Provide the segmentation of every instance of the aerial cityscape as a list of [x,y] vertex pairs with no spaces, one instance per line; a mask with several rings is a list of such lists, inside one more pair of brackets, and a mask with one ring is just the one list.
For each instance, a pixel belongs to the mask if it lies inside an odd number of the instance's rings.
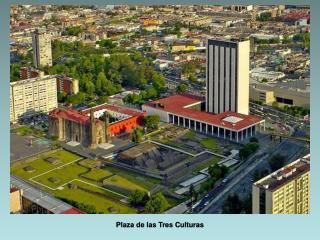
[[10,214],[17,214],[296,214],[310,214],[310,7],[306,5],[58,5],[11,5],[10,13]]

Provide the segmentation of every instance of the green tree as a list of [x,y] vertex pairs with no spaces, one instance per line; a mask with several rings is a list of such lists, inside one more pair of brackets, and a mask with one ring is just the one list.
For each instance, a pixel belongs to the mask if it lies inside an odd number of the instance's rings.
[[146,90],[146,95],[144,97],[145,99],[149,99],[154,98],[158,96],[158,92],[156,88],[152,86],[150,87]]
[[260,146],[259,143],[255,142],[251,142],[247,144],[241,149],[240,148],[239,155],[242,158],[246,158],[250,155],[258,150]]
[[198,197],[198,193],[195,189],[193,184],[191,184],[189,188],[189,194],[192,202],[197,201]]
[[87,94],[92,95],[95,91],[95,84],[91,81],[89,80],[85,82],[85,84],[84,89]]
[[97,101],[98,104],[103,104],[108,102],[108,96],[100,96]]
[[183,84],[179,84],[176,89],[177,93],[184,93],[188,91],[188,86],[187,85],[182,83]]
[[131,133],[130,137],[131,141],[135,142],[136,143],[140,143],[142,141],[143,135],[142,129],[138,127],[139,128],[135,128]]
[[169,206],[169,205],[166,199],[163,195],[163,194],[159,192],[154,195],[152,195],[150,199],[146,204],[146,210],[151,213],[160,213],[166,210]]
[[284,166],[286,161],[286,157],[282,155],[278,154],[274,156],[268,161],[270,167],[272,171],[275,171],[279,169]]
[[197,80],[197,78],[195,74],[190,74],[188,78],[188,80],[192,82],[196,82]]
[[215,164],[210,166],[208,169],[209,174],[211,178],[219,179],[221,175],[221,171],[220,167],[217,163]]
[[287,44],[291,43],[291,41],[288,35],[284,35],[282,41],[283,44]]
[[166,81],[164,76],[160,73],[158,73],[154,71],[152,77],[152,84],[153,86],[158,92],[164,89],[166,84]]
[[145,206],[149,199],[148,193],[144,191],[139,190],[137,189],[130,194],[128,199],[130,203],[131,204],[135,206]]
[[67,93],[63,91],[62,91],[58,93],[58,102],[59,102],[61,103],[65,101],[67,97]]
[[249,141],[252,143],[259,143],[259,140],[255,137],[251,137]]
[[76,94],[68,97],[66,101],[69,103],[74,104],[78,104],[84,102],[85,98],[86,98],[86,94],[82,92],[80,92]]
[[257,20],[260,21],[270,21],[271,19],[271,12],[264,12],[260,14],[261,15],[257,17]]
[[265,170],[262,170],[258,171],[260,170],[255,171],[254,175],[253,176],[253,181],[255,182],[268,175],[269,174],[269,170],[267,169],[263,169]]
[[111,41],[113,40],[107,39],[103,40],[102,40],[98,42],[99,46],[102,47],[109,49],[111,49],[116,47],[116,44]]
[[80,32],[81,33],[83,31],[81,27],[82,26],[69,26],[71,27],[67,27],[65,31],[65,34],[69,36],[78,36]]
[[137,62],[141,62],[143,58],[141,52],[135,51],[131,56],[132,60]]
[[242,208],[242,212],[246,214],[252,214],[252,195],[250,194],[242,201],[241,202]]
[[20,80],[20,71],[21,65],[19,64],[10,64],[10,82],[12,82]]
[[146,116],[143,120],[143,125],[146,127],[148,131],[153,131],[158,129],[159,127],[160,121],[160,117],[157,115],[148,115],[150,116]]
[[116,89],[112,82],[109,79],[108,81],[104,73],[105,72],[100,72],[97,78],[96,85],[96,91],[101,95],[107,95],[109,96],[114,94],[115,92],[116,94]]
[[191,62],[186,62],[188,63],[183,64],[182,69],[182,73],[188,76],[190,76],[192,74],[196,74],[196,66],[195,64]]
[[236,194],[230,194],[225,201],[222,208],[222,213],[225,214],[240,214],[242,211],[242,202],[240,200],[238,195]]

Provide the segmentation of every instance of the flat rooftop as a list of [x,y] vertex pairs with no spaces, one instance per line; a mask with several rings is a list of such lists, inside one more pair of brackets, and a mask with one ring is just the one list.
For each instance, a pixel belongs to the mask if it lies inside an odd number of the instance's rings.
[[139,116],[143,114],[143,112],[138,110],[125,107],[116,105],[106,104],[102,104],[91,108],[86,109],[81,111],[82,114],[89,114],[91,110],[92,111],[94,112],[102,110],[109,110],[111,111],[120,113],[132,116]]
[[10,82],[10,86],[22,85],[30,83],[33,83],[39,81],[43,81],[51,79],[56,79],[56,76],[54,75],[46,75],[44,76],[32,78],[21,80],[16,81],[14,82]]
[[150,107],[184,117],[195,120],[207,123],[215,126],[237,131],[241,130],[250,126],[260,123],[264,119],[254,116],[241,114],[234,112],[229,111],[218,114],[211,113],[188,108],[194,105],[200,104],[205,101],[204,97],[195,96],[190,94],[178,94],[169,97],[149,102],[143,105]]
[[295,179],[298,176],[310,171],[310,153],[302,158],[299,159],[276,171],[254,183],[255,186],[266,189],[270,191],[274,191],[280,187]]

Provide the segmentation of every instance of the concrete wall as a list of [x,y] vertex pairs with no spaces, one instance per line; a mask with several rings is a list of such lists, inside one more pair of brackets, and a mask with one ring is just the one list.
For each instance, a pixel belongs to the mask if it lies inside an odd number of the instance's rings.
[[142,105],[142,110],[147,112],[147,115],[158,115],[160,117],[160,121],[165,122],[169,122],[168,115],[168,113],[159,109],[155,109],[155,108],[144,105]]

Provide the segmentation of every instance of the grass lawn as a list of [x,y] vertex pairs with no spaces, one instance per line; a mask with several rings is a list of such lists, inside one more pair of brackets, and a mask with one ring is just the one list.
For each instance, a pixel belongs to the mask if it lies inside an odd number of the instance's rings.
[[200,141],[200,142],[202,146],[215,153],[217,153],[221,154],[222,152],[222,150],[215,139],[209,138],[207,138]]
[[94,169],[90,171],[89,172],[82,175],[83,176],[86,178],[90,179],[91,180],[99,182],[103,179],[109,177],[113,175],[114,174],[106,170],[100,169]]
[[[71,164],[63,167],[59,169],[56,169],[50,172],[35,178],[33,180],[50,187],[52,188],[56,188],[76,178],[78,178],[79,174],[83,173],[87,171],[87,168],[80,166],[75,163]],[[60,181],[55,183],[48,180],[51,178],[55,178],[59,180]]]
[[148,191],[148,190],[141,186],[131,181],[126,179],[123,177],[116,175],[109,178],[108,179],[107,183],[109,184],[118,186],[125,189],[131,190],[133,191],[137,189],[140,190],[144,191]]
[[30,128],[26,126],[22,126],[18,128],[13,130],[15,132],[20,135],[24,136],[27,135],[31,135],[33,132],[34,131]]
[[[76,201],[81,202],[85,204],[89,204],[94,206],[98,212],[109,213],[110,213],[109,207],[110,208],[114,208],[118,210],[118,213],[123,213],[121,214],[130,213],[136,213],[136,210],[127,206],[119,201],[114,200],[110,199],[90,193],[78,188],[76,189],[70,189],[66,187],[62,190],[58,191],[54,191],[54,195],[57,197],[63,198]],[[75,182],[77,185],[87,189],[90,190],[102,193],[104,193],[107,198],[110,194],[107,192],[84,183],[79,182]]]
[[158,179],[153,178],[144,176],[142,175],[127,171],[113,167],[107,166],[108,167],[103,168],[111,172],[128,180],[133,183],[138,185],[143,188],[149,190],[153,188],[156,185],[160,183],[160,180]]
[[199,165],[194,169],[193,168],[193,172],[197,173],[198,172],[206,168],[207,168],[212,165],[216,164],[219,160],[219,158],[215,156],[213,156],[213,157],[203,163],[202,163]]
[[[14,174],[22,178],[27,180],[30,178],[50,170],[65,164],[73,161],[80,158],[80,157],[64,150],[63,150],[47,155],[28,163],[24,163],[11,168],[11,174]],[[49,158],[47,157],[51,157],[59,159],[62,162],[58,163],[60,164],[54,165],[45,161],[44,159]],[[28,172],[23,169],[28,166],[29,166],[35,169],[35,171],[33,172]]]

